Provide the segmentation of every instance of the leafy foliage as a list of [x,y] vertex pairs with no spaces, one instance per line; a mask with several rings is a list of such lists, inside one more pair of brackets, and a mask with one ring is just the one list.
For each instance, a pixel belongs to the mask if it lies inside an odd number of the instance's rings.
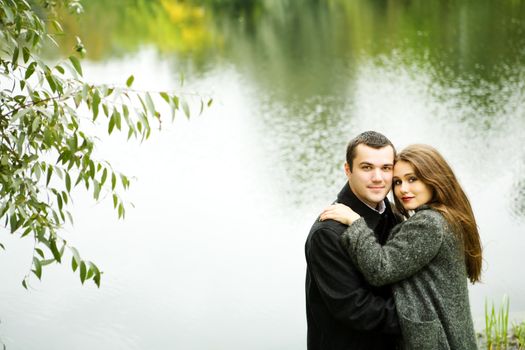
[[[66,250],[71,254],[72,271],[78,271],[81,282],[92,280],[100,287],[101,271],[94,263],[83,259],[75,248],[69,245],[58,233],[67,222],[74,223],[70,208],[74,186],[84,186],[97,202],[103,193],[112,200],[119,218],[125,218],[125,206],[119,191],[129,188],[130,182],[127,176],[114,170],[110,163],[95,159],[93,152],[97,140],[88,130],[94,130],[102,122],[107,124],[107,132],[111,134],[116,131],[126,132],[128,138],[144,140],[150,136],[152,123],[160,123],[159,101],[168,105],[174,117],[180,105],[189,118],[186,100],[170,92],[141,92],[132,89],[134,77],[128,77],[125,87],[91,84],[84,80],[80,58],[85,50],[79,38],[74,52],[68,59],[52,64],[46,63],[39,55],[45,39],[55,42],[54,37],[62,33],[62,28],[54,13],[57,8],[64,7],[74,13],[81,13],[82,7],[77,0],[41,1],[38,6],[23,0],[0,0],[0,139],[0,219],[11,234],[32,237],[35,242],[32,260],[32,273],[40,280],[45,265],[63,262]],[[30,272],[21,283],[27,289]]]

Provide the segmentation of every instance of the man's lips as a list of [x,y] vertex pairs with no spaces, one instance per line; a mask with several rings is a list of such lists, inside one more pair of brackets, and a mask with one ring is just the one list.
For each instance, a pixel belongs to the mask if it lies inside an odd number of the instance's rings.
[[368,186],[369,189],[374,190],[382,190],[386,187],[382,186]]

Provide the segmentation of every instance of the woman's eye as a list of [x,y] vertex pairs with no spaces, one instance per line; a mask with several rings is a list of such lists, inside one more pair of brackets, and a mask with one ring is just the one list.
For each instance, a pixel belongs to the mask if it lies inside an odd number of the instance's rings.
[[413,182],[417,181],[417,178],[415,177],[410,177],[409,180],[409,182]]
[[397,186],[401,184],[401,181],[399,180],[394,180],[393,184],[394,182],[394,186]]

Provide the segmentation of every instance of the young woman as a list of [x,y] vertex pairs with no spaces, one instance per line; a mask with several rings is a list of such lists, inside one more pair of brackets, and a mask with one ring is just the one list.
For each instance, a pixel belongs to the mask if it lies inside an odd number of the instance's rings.
[[391,284],[402,331],[402,349],[477,349],[475,334],[469,304],[467,277],[473,283],[480,281],[482,257],[481,243],[471,205],[449,165],[435,149],[426,145],[410,145],[399,154],[394,167],[393,188],[396,206],[407,219],[393,229],[386,244],[382,246],[377,242],[373,232],[359,216],[349,208],[341,204],[336,204],[326,208],[320,216],[321,220],[334,219],[350,226],[342,237],[343,244],[356,265],[370,283],[377,286]]

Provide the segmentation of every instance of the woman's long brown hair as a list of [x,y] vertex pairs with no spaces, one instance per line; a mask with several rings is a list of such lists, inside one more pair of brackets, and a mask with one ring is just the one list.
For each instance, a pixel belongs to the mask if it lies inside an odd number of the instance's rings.
[[[398,154],[396,161],[405,161],[413,167],[416,177],[432,189],[433,195],[431,201],[427,204],[442,214],[455,234],[459,237],[463,244],[467,273],[471,283],[480,282],[482,262],[482,250],[480,238],[474,215],[469,201],[449,165],[437,150],[430,146],[421,144],[415,144],[407,147]],[[408,213],[403,207],[399,200],[394,196],[396,206],[404,216],[408,218]]]

